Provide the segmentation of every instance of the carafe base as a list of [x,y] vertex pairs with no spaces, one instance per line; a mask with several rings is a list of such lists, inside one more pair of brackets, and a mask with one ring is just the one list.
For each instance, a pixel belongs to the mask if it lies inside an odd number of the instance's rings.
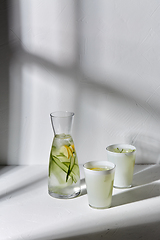
[[52,197],[60,199],[69,199],[74,198],[80,195],[81,191],[75,192],[73,194],[69,195],[64,195],[56,193],[49,191],[48,192],[51,197]]

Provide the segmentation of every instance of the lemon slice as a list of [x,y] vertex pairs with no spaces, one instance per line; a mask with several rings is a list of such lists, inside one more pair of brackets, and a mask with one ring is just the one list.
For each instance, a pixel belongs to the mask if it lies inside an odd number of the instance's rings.
[[73,152],[71,148],[70,147],[72,146],[68,147],[67,148],[69,156],[70,157],[72,157],[73,156]]
[[69,147],[66,145],[62,146],[60,149],[60,153],[61,153],[69,159],[69,158],[73,156],[73,150],[71,146]]
[[71,144],[69,148],[72,150],[72,153],[75,152],[75,148],[73,143],[72,146]]
[[68,146],[65,145],[60,148],[60,153],[61,153],[68,158],[69,158]]

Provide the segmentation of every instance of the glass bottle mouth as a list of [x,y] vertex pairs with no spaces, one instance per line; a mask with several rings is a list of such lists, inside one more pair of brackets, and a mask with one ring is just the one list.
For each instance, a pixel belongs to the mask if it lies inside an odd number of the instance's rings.
[[57,111],[53,112],[49,115],[52,117],[56,118],[60,118],[73,117],[75,115],[74,112],[62,111]]
[[74,118],[74,114],[73,112],[63,111],[55,111],[57,112],[53,112],[50,114],[51,120],[52,125],[53,129],[55,135],[65,134],[70,135],[71,133],[73,120]]

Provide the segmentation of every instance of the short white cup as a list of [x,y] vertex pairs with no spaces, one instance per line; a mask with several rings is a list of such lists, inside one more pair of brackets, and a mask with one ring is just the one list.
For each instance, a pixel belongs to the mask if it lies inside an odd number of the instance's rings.
[[[121,188],[128,188],[132,186],[132,182],[134,169],[136,153],[136,149],[133,145],[125,144],[114,144],[112,145],[111,145],[106,148],[107,152],[107,161],[109,161],[115,164],[116,166],[114,182],[114,187]],[[132,152],[125,152],[127,153],[121,152],[114,152],[116,151],[114,150],[118,148],[121,151],[124,149],[126,150],[130,150]]]
[[[109,208],[111,206],[114,177],[115,171],[115,164],[105,161],[90,161],[92,162],[88,162],[83,165],[87,190],[87,191],[89,206],[99,209]],[[94,168],[98,168],[96,167],[105,169],[106,170],[99,171],[92,169]]]

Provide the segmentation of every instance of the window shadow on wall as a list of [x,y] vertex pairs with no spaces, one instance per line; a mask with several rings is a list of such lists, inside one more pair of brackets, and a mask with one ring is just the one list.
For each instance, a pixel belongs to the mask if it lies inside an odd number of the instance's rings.
[[[23,107],[22,97],[22,69],[24,65],[28,65],[31,68],[36,65],[40,69],[44,69],[52,74],[53,73],[59,74],[70,79],[76,86],[76,90],[75,99],[74,98],[77,120],[80,119],[83,114],[81,106],[82,102],[84,89],[88,87],[93,94],[97,92],[104,94],[110,93],[120,102],[125,99],[129,104],[135,101],[135,98],[126,92],[119,89],[113,85],[107,84],[115,81],[114,76],[105,75],[102,77],[92,76],[83,71],[81,64],[82,39],[83,31],[83,22],[82,15],[84,6],[83,5],[84,2],[74,2],[74,13],[76,17],[75,22],[75,41],[76,45],[75,50],[75,62],[70,67],[63,67],[48,59],[42,56],[38,56],[25,50],[21,41],[22,29],[19,29],[19,33],[20,37],[15,35],[15,34],[9,27],[8,22],[10,9],[12,9],[12,3],[3,0],[2,5],[2,18],[3,20],[1,24],[2,28],[2,42],[0,51],[2,52],[1,56],[1,65],[0,65],[2,73],[2,86],[1,90],[2,94],[0,94],[2,107],[1,108],[1,122],[0,126],[1,136],[1,141],[0,150],[1,148],[0,165],[9,163],[8,159],[14,158],[19,163],[21,146],[22,138],[22,134],[21,129],[23,128],[21,116]],[[16,20],[21,26],[21,14],[20,3],[16,2]],[[146,112],[151,113],[151,108],[147,105],[139,98],[136,101],[144,108]],[[10,62],[16,62],[15,69],[12,65],[11,74],[16,78],[14,85],[10,78],[9,74]],[[80,133],[80,122],[78,120],[76,125],[77,133],[77,137]],[[129,141],[134,144],[135,135],[130,137]],[[14,47],[14,43],[15,39],[19,39],[19,43]],[[10,30],[11,39],[9,39],[8,33]],[[99,5],[96,10],[94,11],[99,11]],[[160,112],[157,111],[157,116],[159,116]],[[31,101],[29,105],[33,105]],[[107,79],[110,81],[105,81]],[[12,49],[9,47],[12,46]]]
[[[1,17],[2,18],[1,27],[2,35],[0,49],[1,54],[0,65],[1,78],[0,99],[1,122],[0,127],[1,138],[0,151],[1,155],[0,160],[0,165],[8,164],[8,157],[12,158],[8,154],[9,147],[12,147],[12,141],[16,141],[16,148],[11,151],[10,154],[14,154],[15,159],[19,157],[19,147],[21,140],[21,130],[22,124],[21,120],[22,96],[21,69],[24,64],[36,65],[40,68],[44,68],[51,72],[59,73],[68,77],[79,86],[76,96],[75,103],[77,111],[77,118],[81,115],[80,107],[83,89],[79,83],[83,83],[88,84],[89,88],[94,92],[99,91],[106,93],[107,92],[112,92],[112,94],[120,99],[120,100],[126,98],[128,102],[132,102],[134,100],[131,96],[124,92],[119,91],[113,87],[97,80],[97,78],[91,77],[84,73],[81,69],[79,59],[81,48],[81,37],[80,39],[81,30],[80,21],[74,28],[80,32],[76,34],[77,38],[77,58],[74,65],[69,68],[61,67],[45,58],[37,56],[26,51],[23,48],[20,44],[14,49],[10,49],[10,41],[8,33],[8,12],[10,5],[9,1],[2,1],[1,5],[3,9]],[[135,239],[138,235],[139,239],[144,233],[153,238],[155,233],[155,239],[159,239],[157,237],[160,222],[151,222],[144,224],[130,226],[122,228],[107,229],[101,232],[92,233],[92,229],[90,229],[90,233],[83,234],[83,229],[81,235],[77,236],[72,233],[65,233],[73,237],[66,237],[60,238],[60,234],[57,238],[66,240],[69,239],[99,239],[107,237],[114,240],[116,236],[119,239],[129,239],[124,237],[127,231],[130,240]],[[16,71],[17,83],[17,88],[13,90],[10,80],[9,72],[10,60],[14,58],[18,58],[18,76]],[[32,184],[36,185],[44,181],[45,177],[44,176],[37,178],[34,182],[29,182],[22,186],[8,193],[7,197],[11,194],[21,194],[22,190],[29,189]],[[16,106],[13,106],[10,100],[12,96],[16,91],[15,102]],[[75,7],[76,13],[80,15],[80,2]],[[45,238],[47,239],[52,239],[52,233],[46,233]],[[17,110],[16,112],[8,111],[12,106]],[[10,120],[16,123],[12,125],[13,129],[10,129]],[[11,130],[13,135],[13,139],[10,139],[10,130]],[[44,238],[40,238],[35,235],[35,239],[39,240]],[[144,188],[144,190],[151,190],[151,188]],[[2,195],[2,199],[5,199],[6,195]],[[121,202],[121,205],[125,204],[127,202]],[[119,196],[117,196],[117,201],[119,201]],[[138,101],[143,105],[144,102]],[[11,52],[15,50],[17,52]],[[147,110],[150,111],[149,107]]]
[[8,145],[9,135],[9,131],[8,127],[9,123],[9,67],[11,54],[9,41],[8,30],[9,25],[8,24],[8,8],[7,1],[1,1],[0,6],[0,165],[6,164],[7,160]]

